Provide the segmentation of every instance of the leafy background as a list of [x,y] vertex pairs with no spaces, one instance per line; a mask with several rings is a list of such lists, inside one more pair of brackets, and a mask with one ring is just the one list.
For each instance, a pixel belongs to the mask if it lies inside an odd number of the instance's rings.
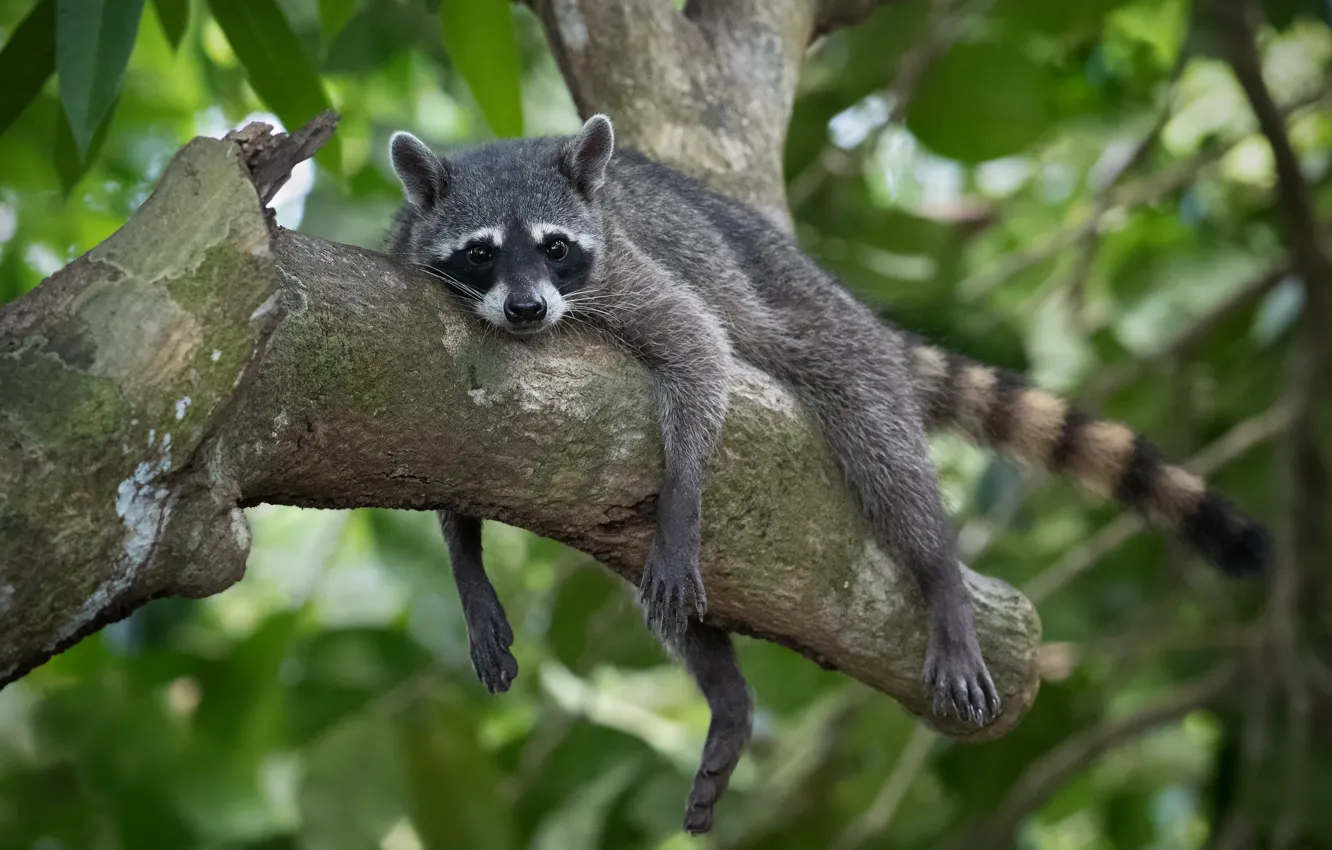
[[[766,642],[738,641],[758,702],[755,741],[721,807],[716,834],[694,841],[678,833],[684,795],[707,724],[707,710],[688,679],[648,639],[625,586],[585,556],[511,527],[486,526],[487,561],[516,630],[520,674],[512,693],[491,699],[474,680],[442,542],[429,514],[372,510],[333,512],[262,506],[248,511],[256,536],[246,579],[212,599],[157,601],[0,691],[0,848],[65,848],[809,848],[1002,846],[1011,836],[988,819],[1012,816],[1022,848],[1204,848],[1240,818],[1277,825],[1270,846],[1332,847],[1332,763],[1327,604],[1297,624],[1302,690],[1285,693],[1249,676],[1215,700],[1189,699],[1196,682],[1257,646],[1272,616],[1260,591],[1222,583],[1172,545],[1062,482],[1028,477],[952,439],[934,447],[969,562],[1031,591],[1045,620],[1044,688],[1028,720],[1000,742],[966,746],[934,738],[886,698]],[[1283,534],[1288,502],[1280,440],[1304,287],[1286,266],[1274,206],[1272,156],[1227,65],[1197,47],[1187,0],[1003,0],[931,4],[908,0],[822,42],[808,59],[787,146],[788,187],[802,243],[887,316],[969,354],[1012,368],[1154,435],[1177,458],[1202,453],[1221,487]],[[281,223],[332,239],[375,247],[400,195],[385,156],[388,134],[407,127],[442,148],[503,136],[571,132],[579,120],[532,13],[490,0],[0,0],[0,303],[17,297],[114,231],[146,197],[175,149],[196,134],[219,135],[257,116],[292,128],[330,105],[343,115],[335,141],[298,170],[276,202]],[[1269,0],[1260,41],[1268,76],[1322,213],[1332,208],[1331,32],[1322,0]],[[1161,704],[1178,708],[1135,726],[1132,718]],[[1316,601],[1326,575],[1308,577]]]

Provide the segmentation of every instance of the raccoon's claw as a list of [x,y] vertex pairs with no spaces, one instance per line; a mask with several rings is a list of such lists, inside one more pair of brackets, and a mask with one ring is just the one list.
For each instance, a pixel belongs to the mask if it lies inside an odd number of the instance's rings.
[[923,691],[926,696],[932,698],[932,708],[935,715],[942,717],[951,712],[956,717],[980,727],[986,726],[999,716],[1001,705],[997,690],[978,650],[943,653],[932,647],[927,654],[923,678]]
[[678,640],[684,633],[691,611],[700,620],[706,612],[707,600],[701,577],[696,567],[674,564],[656,555],[655,551],[649,558],[640,583],[639,598],[649,627],[666,641]]
[[497,601],[492,605],[486,605],[478,610],[470,610],[466,612],[468,627],[470,657],[478,678],[491,694],[506,692],[518,674],[518,664],[510,651],[514,638],[513,632],[502,608]]

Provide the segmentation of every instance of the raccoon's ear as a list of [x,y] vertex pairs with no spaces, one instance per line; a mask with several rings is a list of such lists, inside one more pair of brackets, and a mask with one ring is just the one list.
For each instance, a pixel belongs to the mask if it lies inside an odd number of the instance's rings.
[[401,130],[390,137],[390,155],[393,166],[402,184],[406,200],[419,208],[428,210],[444,195],[448,186],[448,164],[419,139],[410,133]]
[[605,114],[597,114],[589,118],[578,133],[566,144],[563,155],[563,170],[578,191],[589,200],[604,182],[606,170],[614,149],[614,135],[610,119]]

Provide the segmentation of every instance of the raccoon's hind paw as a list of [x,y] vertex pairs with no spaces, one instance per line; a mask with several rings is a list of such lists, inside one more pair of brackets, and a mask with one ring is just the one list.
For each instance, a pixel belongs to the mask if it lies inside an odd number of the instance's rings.
[[941,652],[933,641],[926,657],[923,679],[923,690],[926,697],[932,699],[933,714],[943,717],[951,712],[956,717],[982,727],[994,721],[1002,710],[997,690],[977,648]]
[[710,731],[709,740],[689,794],[684,821],[684,830],[691,835],[705,834],[713,828],[714,807],[726,791],[732,774],[737,765],[748,740],[748,734],[745,728],[737,727],[714,733]]
[[650,628],[666,642],[675,643],[682,637],[691,614],[701,620],[706,612],[707,604],[706,593],[697,566],[682,559],[665,557],[654,543],[644,570],[639,589],[639,600]]
[[518,673],[518,665],[510,650],[515,636],[497,599],[492,605],[483,605],[466,613],[471,661],[478,678],[491,694],[506,692]]

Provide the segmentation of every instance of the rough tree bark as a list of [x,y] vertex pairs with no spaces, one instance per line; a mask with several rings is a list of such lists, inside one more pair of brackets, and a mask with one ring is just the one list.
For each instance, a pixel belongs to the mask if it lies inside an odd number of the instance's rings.
[[[0,313],[0,678],[5,683],[153,597],[218,593],[242,576],[249,540],[241,507],[262,502],[328,507],[452,508],[530,529],[588,552],[635,581],[651,534],[661,448],[643,369],[601,341],[569,334],[531,341],[484,335],[437,284],[381,255],[275,228],[262,209],[295,160],[309,155],[333,128],[327,118],[288,138],[247,129],[226,140],[197,139],[178,154],[152,196],[121,231]],[[877,551],[820,438],[787,393],[762,373],[739,373],[723,444],[709,471],[703,565],[713,623],[782,643],[879,689],[948,734],[980,740],[1011,731],[1035,698],[1040,623],[1030,602],[1005,583],[966,571],[984,652],[1005,703],[999,720],[982,731],[930,716],[919,683],[925,645],[924,612],[912,581]],[[694,162],[713,183],[784,218],[778,142],[788,116],[800,51],[821,28],[863,14],[872,3],[689,3],[684,16],[657,2],[538,4],[583,110],[612,113],[622,140],[672,160],[693,158],[696,143],[724,152],[741,139],[750,154]],[[728,82],[728,100],[687,108],[689,85],[640,101],[633,92],[662,71],[647,54],[727,41],[759,51],[749,62],[696,71]],[[665,15],[686,35],[673,47],[643,35],[614,76],[581,54],[642,15]]]

